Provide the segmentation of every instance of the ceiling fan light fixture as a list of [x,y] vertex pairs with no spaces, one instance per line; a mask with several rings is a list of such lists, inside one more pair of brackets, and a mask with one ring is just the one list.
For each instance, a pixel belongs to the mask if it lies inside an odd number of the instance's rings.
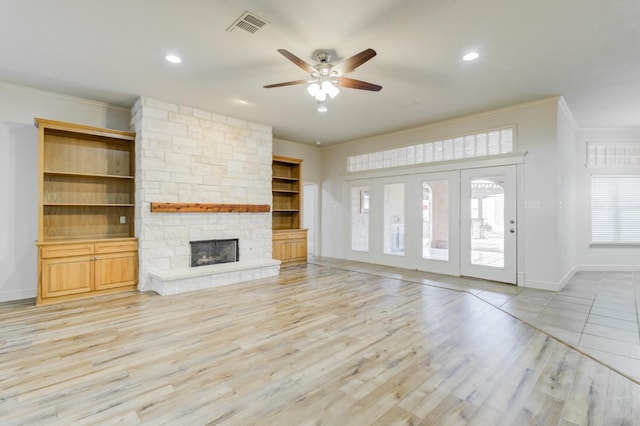
[[322,83],[322,91],[330,96],[332,99],[340,93],[339,89],[333,84],[330,81],[326,80]]
[[295,55],[284,49],[278,49],[279,53],[303,70],[311,75],[311,80],[303,80],[289,81],[275,84],[265,85],[264,88],[282,87],[308,83],[307,90],[309,94],[316,99],[319,113],[327,111],[326,103],[327,95],[332,99],[340,93],[338,86],[355,89],[373,91],[380,91],[382,86],[364,81],[343,77],[344,74],[352,71],[375,56],[376,52],[369,48],[351,57],[346,59],[335,65],[329,62],[331,58],[331,53],[327,51],[319,51],[316,54],[320,63],[313,66],[309,64]]
[[318,93],[322,92],[321,91],[321,86],[316,82],[314,82],[307,87],[307,90],[310,95],[314,97],[317,97]]

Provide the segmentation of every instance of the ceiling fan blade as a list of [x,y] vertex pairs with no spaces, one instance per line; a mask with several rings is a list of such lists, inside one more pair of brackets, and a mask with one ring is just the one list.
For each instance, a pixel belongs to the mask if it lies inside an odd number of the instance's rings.
[[262,87],[264,88],[271,88],[287,86],[301,84],[307,83],[307,80],[297,80],[295,81],[291,81],[274,84],[266,85]]
[[367,82],[350,78],[341,77],[335,79],[340,86],[347,88],[359,89],[363,90],[374,91],[380,91],[382,88],[382,86]]
[[369,48],[341,62],[334,65],[333,69],[337,71],[341,74],[345,74],[354,70],[361,65],[374,57],[377,53],[373,49]]
[[278,49],[279,54],[280,53],[292,62],[305,71],[309,73],[315,72],[316,70],[312,66],[293,54],[284,49]]

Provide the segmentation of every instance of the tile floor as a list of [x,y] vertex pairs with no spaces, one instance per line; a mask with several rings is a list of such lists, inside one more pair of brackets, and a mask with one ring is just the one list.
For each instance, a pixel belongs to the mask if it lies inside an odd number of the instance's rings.
[[318,257],[311,257],[309,262],[399,279],[460,291],[466,291],[536,328],[552,336],[635,381],[640,383],[640,272],[577,272],[561,291],[555,292],[523,288],[484,280],[462,277],[454,277],[424,272],[343,260]]

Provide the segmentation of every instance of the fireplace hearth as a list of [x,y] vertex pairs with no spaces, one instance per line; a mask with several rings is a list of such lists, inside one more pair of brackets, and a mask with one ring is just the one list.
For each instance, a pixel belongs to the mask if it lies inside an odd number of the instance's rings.
[[239,239],[218,239],[216,240],[194,241],[190,242],[191,252],[191,267],[211,265],[222,263],[236,262],[239,261]]

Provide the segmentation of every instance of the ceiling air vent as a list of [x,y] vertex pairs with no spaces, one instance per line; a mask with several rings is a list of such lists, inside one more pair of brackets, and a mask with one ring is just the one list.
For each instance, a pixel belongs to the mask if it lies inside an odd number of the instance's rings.
[[235,29],[241,29],[250,33],[253,34],[265,25],[267,21],[259,17],[255,14],[247,11],[240,16],[232,25],[227,28],[227,31],[231,32]]

